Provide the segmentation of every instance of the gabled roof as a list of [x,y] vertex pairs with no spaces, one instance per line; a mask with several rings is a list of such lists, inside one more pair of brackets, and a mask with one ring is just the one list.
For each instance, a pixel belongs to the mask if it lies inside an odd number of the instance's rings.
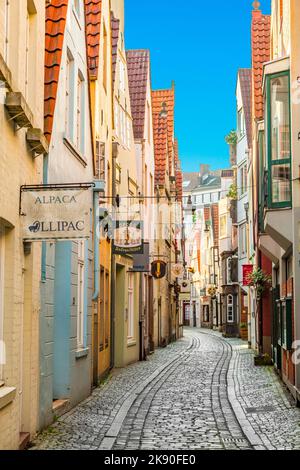
[[200,178],[199,173],[195,172],[184,172],[183,175],[183,191],[186,192],[190,192],[192,191],[199,186],[200,180]]
[[147,89],[150,64],[150,52],[147,50],[130,50],[126,52],[129,84],[129,88],[133,121],[133,130],[135,139],[143,139],[144,135],[146,108]]
[[57,93],[61,63],[65,30],[66,24],[68,5],[68,0],[52,0],[52,2],[46,6],[45,57],[45,76],[44,99],[44,134],[50,144],[53,127],[53,124]]
[[112,11],[111,14],[111,23],[112,45],[112,85],[114,90],[116,71],[118,53],[118,46],[120,27],[120,20],[116,18],[115,17]]
[[163,108],[163,104],[166,104],[167,117],[168,129],[168,145],[169,167],[170,174],[171,172],[173,160],[174,129],[175,127],[174,121],[175,101],[175,91],[173,87],[170,89],[162,90],[158,90],[152,91],[152,102],[153,116],[156,116],[160,114]]
[[155,163],[155,185],[165,185],[165,178],[167,169],[168,147],[168,126],[166,118],[163,118],[158,115],[154,115],[153,120],[154,143]]
[[87,54],[89,75],[90,79],[95,80],[98,76],[99,63],[100,43],[101,22],[102,10],[102,0],[85,0],[86,33],[87,47]]
[[240,69],[238,73],[239,77],[243,105],[245,117],[246,130],[248,146],[250,149],[252,145],[252,122],[251,118],[252,112],[251,114],[252,82],[252,69]]
[[263,82],[263,63],[270,61],[270,47],[271,25],[271,17],[268,15],[263,15],[260,10],[254,10],[252,18],[252,58],[253,80],[254,111],[255,118],[263,120],[264,114],[264,103],[262,86]]

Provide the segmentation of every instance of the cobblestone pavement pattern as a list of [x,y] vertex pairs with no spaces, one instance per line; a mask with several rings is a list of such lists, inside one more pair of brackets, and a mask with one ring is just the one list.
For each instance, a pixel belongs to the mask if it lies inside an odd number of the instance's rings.
[[194,450],[208,449],[212,450],[233,449],[300,449],[300,413],[283,387],[272,368],[256,368],[253,364],[253,354],[241,340],[225,340],[217,333],[207,331],[187,329],[183,339],[163,349],[158,350],[149,360],[113,372],[108,380],[93,392],[92,396],[60,419],[46,431],[39,435],[33,445],[32,449],[137,450]]

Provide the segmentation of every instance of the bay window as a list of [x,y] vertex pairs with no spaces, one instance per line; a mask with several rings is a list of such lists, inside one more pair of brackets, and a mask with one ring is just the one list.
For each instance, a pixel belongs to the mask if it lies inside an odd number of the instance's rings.
[[290,95],[289,72],[284,72],[273,75],[267,76],[267,118],[268,140],[267,146],[268,150],[268,174],[269,180],[268,184],[269,204],[269,208],[284,207],[291,207],[291,139],[290,116]]
[[227,322],[229,323],[233,323],[234,321],[233,298],[233,296],[232,295],[228,295],[227,300]]

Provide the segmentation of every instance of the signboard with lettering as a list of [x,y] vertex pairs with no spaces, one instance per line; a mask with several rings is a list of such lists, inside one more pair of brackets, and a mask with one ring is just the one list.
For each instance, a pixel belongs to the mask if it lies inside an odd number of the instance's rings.
[[130,271],[135,272],[150,273],[150,247],[149,243],[145,242],[143,248],[143,254],[134,254],[133,257],[133,269]]
[[23,239],[26,241],[80,239],[88,239],[90,236],[90,229],[92,206],[92,194],[89,188],[53,189],[49,188],[33,189],[25,189],[21,193],[21,213],[23,220]]
[[141,221],[129,220],[116,220],[114,230],[113,249],[113,253],[119,255],[124,255],[143,254],[144,245],[143,244],[143,224]]
[[243,265],[243,286],[249,286],[250,284],[249,279],[249,275],[252,274],[253,270],[253,265]]

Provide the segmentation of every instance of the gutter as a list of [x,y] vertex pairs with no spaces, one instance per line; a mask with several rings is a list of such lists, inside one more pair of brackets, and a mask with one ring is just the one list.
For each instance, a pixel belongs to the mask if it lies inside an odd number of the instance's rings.
[[99,281],[100,259],[99,252],[100,254],[99,240],[97,231],[98,227],[99,219],[99,194],[105,192],[105,182],[99,180],[95,182],[95,186],[93,189],[93,201],[94,223],[93,227],[94,231],[94,291],[92,301],[95,302],[98,300],[100,289]]

